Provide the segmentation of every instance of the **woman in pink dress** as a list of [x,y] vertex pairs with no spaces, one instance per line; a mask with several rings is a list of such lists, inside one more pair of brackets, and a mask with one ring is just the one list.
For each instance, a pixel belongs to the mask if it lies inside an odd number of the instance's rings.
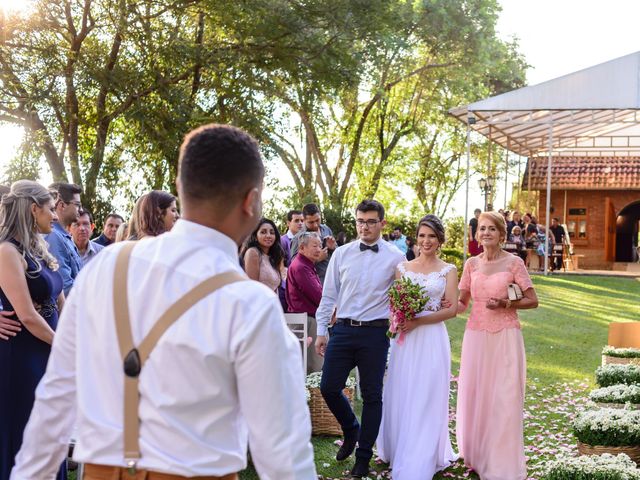
[[[506,238],[506,224],[503,217],[496,212],[483,212],[479,218],[477,237],[485,252],[466,261],[460,284],[459,313],[465,311],[471,298],[473,304],[464,335],[461,358],[457,410],[457,437],[460,454],[466,465],[476,471],[482,480],[523,480],[527,478],[526,460],[524,455],[523,416],[526,370],[524,344],[516,309],[529,309],[538,307],[538,299],[522,259],[503,251],[500,245]],[[521,300],[509,301],[507,291],[509,283],[517,283],[525,295]]]

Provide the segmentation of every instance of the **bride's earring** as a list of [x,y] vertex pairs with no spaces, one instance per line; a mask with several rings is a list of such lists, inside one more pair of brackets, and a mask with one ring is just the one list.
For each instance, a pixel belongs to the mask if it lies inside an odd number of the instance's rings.
[[32,213],[32,217],[33,221],[32,226],[32,231],[35,233],[37,233],[38,228],[37,226],[37,222],[36,215]]

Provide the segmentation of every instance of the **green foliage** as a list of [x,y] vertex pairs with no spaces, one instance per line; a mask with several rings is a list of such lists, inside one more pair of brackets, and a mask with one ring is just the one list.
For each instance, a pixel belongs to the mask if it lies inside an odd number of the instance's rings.
[[355,224],[355,216],[349,211],[340,211],[329,208],[325,208],[322,212],[323,220],[331,229],[335,237],[341,232],[345,233],[348,239],[353,239],[357,237],[357,234]]
[[462,274],[464,264],[463,263],[463,251],[455,248],[443,248],[441,252],[440,257],[445,262],[455,265],[459,279]]
[[636,348],[618,348],[610,346],[605,346],[602,351],[602,355],[619,358],[640,358],[640,349]]
[[616,456],[609,454],[595,455],[575,457],[563,457],[550,461],[547,465],[541,480],[640,480],[640,469],[637,468],[635,463],[626,454],[620,454]]
[[635,446],[640,445],[640,411],[633,410],[611,409],[602,409],[598,410],[590,411],[580,413],[575,419],[573,423],[574,434],[579,441],[586,444],[594,446]]
[[630,364],[626,365],[609,364],[598,367],[595,372],[596,382],[600,387],[606,387],[618,384],[624,384],[631,385],[633,384],[640,385],[640,366]]
[[456,216],[448,219],[445,223],[446,240],[446,244],[448,248],[452,248],[459,249],[461,252],[463,248],[464,230],[464,217],[460,216]]

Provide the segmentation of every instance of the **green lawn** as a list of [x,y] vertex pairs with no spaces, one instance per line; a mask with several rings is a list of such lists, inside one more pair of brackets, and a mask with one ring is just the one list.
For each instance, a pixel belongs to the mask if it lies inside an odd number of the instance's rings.
[[[607,330],[609,322],[640,320],[640,279],[600,277],[554,276],[549,277],[535,276],[533,280],[540,300],[539,309],[521,312],[528,366],[527,398],[525,408],[525,442],[530,478],[539,478],[540,468],[544,461],[558,454],[575,452],[575,441],[570,432],[570,418],[577,409],[585,408],[587,392],[594,386],[593,372],[600,363],[600,351],[607,341]],[[334,444],[336,438],[313,437],[318,474],[325,479],[346,478],[353,459],[338,465],[334,458],[337,448]],[[457,377],[462,339],[466,315],[447,322],[451,340],[453,361],[452,372]],[[435,477],[439,479],[450,478],[456,479],[479,478],[473,474],[469,474],[462,465],[458,464]],[[377,465],[378,478],[388,478],[389,474],[384,465]],[[241,473],[241,480],[258,478],[251,469]],[[452,410],[455,403],[455,381],[452,385]]]
[[[640,320],[640,279],[600,277],[554,276],[549,277],[535,276],[533,280],[540,300],[539,309],[520,312],[527,353],[528,371],[527,394],[525,409],[525,443],[530,479],[537,479],[543,462],[561,453],[575,454],[575,440],[570,432],[570,420],[575,411],[586,407],[586,394],[594,385],[593,371],[601,362],[600,353],[607,340],[607,330],[609,322]],[[313,442],[318,473],[324,480],[346,478],[353,459],[338,465],[334,458],[337,438],[314,437]],[[453,360],[452,370],[455,377],[458,373],[461,344],[466,316],[447,321],[451,341]],[[476,475],[469,472],[459,463],[437,475],[435,479],[478,479]],[[370,478],[390,478],[385,465],[376,465],[377,475]],[[239,476],[244,480],[259,478],[250,467]],[[452,382],[452,414],[455,406],[456,382]]]

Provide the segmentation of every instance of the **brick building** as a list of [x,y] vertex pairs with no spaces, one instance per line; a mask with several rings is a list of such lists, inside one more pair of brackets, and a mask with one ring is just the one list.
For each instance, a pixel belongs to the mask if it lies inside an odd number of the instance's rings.
[[[567,226],[575,254],[585,256],[580,259],[580,269],[613,269],[616,263],[626,263],[636,261],[640,220],[640,157],[559,157],[552,158],[551,217],[556,217]],[[547,180],[547,157],[531,157],[523,178],[523,190],[539,191],[538,216],[540,224],[546,224],[545,212]]]

